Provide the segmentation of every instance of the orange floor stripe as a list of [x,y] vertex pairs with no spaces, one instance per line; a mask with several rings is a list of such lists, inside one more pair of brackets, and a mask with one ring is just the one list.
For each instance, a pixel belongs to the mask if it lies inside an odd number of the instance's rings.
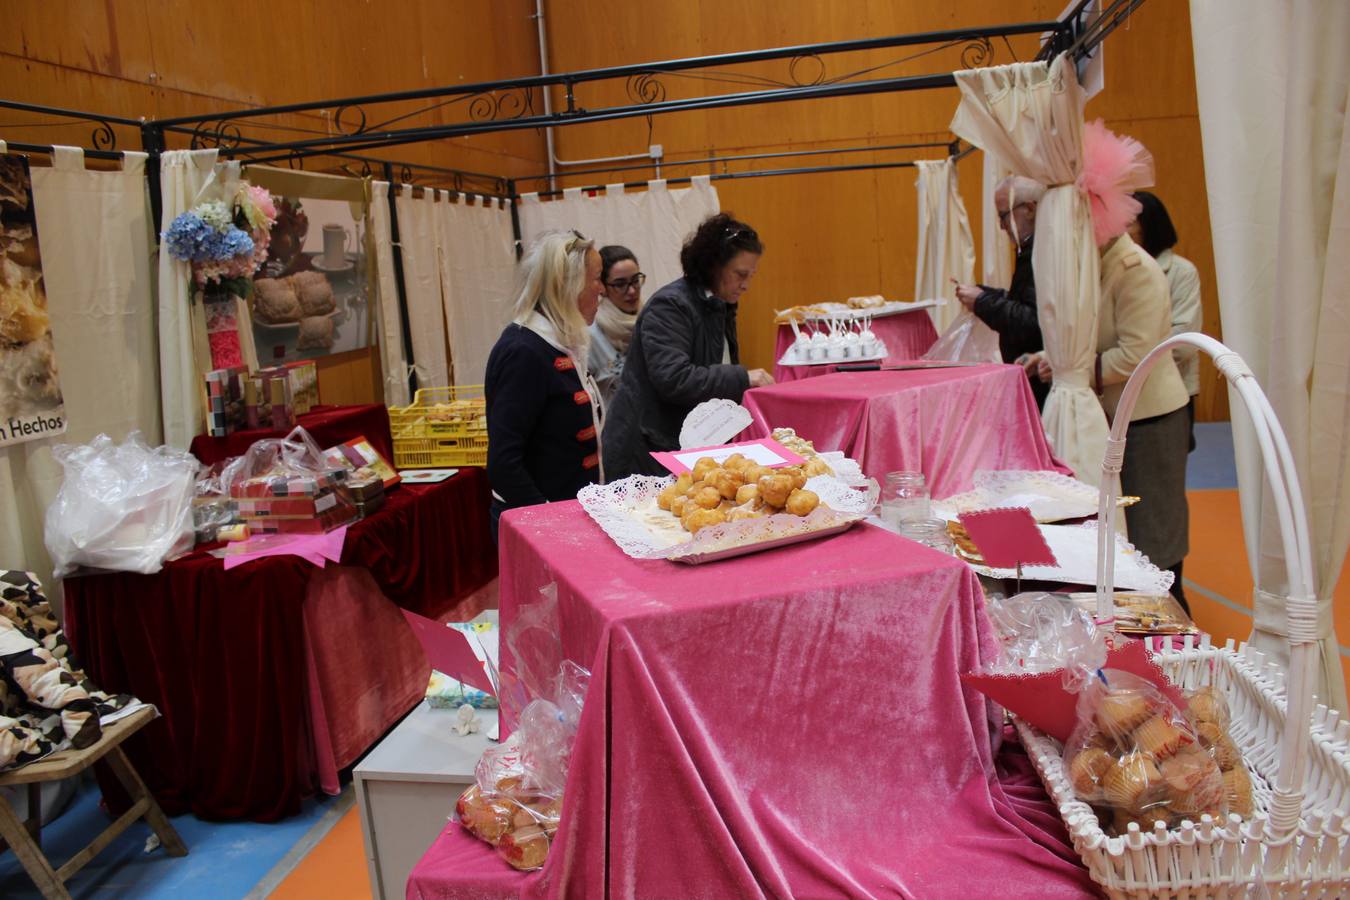
[[331,830],[269,896],[270,900],[371,900],[372,896],[358,808],[354,805]]
[[[1184,577],[1232,602],[1250,609],[1253,586],[1243,537],[1240,505],[1237,490],[1206,490],[1188,492],[1191,519],[1190,552],[1185,561]],[[1197,625],[1218,639],[1246,640],[1252,629],[1252,618],[1193,591],[1188,591],[1187,595]],[[1334,624],[1341,644],[1350,643],[1350,561],[1346,563],[1334,593]],[[1347,688],[1350,693],[1350,661],[1342,658]]]

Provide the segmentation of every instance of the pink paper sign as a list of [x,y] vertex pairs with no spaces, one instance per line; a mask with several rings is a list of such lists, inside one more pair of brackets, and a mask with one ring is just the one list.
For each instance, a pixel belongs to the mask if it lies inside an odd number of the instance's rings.
[[[1066,690],[1063,683],[1063,669],[1023,675],[966,673],[960,676],[963,682],[979,690],[1003,707],[1063,743],[1067,741],[1076,723],[1077,695]],[[1149,655],[1142,641],[1120,637],[1108,651],[1105,668],[1125,671],[1149,681],[1161,691],[1174,706],[1183,711],[1187,708],[1185,698],[1179,688],[1170,681]]]
[[691,470],[699,458],[709,457],[720,463],[738,452],[757,464],[770,468],[805,463],[804,459],[770,438],[740,442],[696,449],[664,452],[652,452],[652,456],[662,465],[677,476]]
[[433,620],[405,610],[401,610],[422,647],[430,664],[434,669],[473,687],[495,696],[496,690],[482,663],[471,648],[467,635]]
[[960,514],[959,519],[979,551],[987,566],[994,568],[1015,568],[1019,565],[1035,565],[1056,566],[1057,561],[1029,509],[1018,507],[1014,508],[1000,508]]

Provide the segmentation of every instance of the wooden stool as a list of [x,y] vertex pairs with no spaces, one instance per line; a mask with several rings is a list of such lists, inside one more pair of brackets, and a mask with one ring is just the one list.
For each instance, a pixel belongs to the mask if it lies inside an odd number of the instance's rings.
[[[147,706],[103,728],[100,740],[86,749],[63,751],[1,775],[0,786],[28,784],[28,822],[20,821],[7,800],[0,795],[0,835],[14,852],[44,897],[70,899],[64,883],[135,821],[143,817],[158,837],[169,856],[184,857],[188,850],[121,749],[120,744],[155,718],[155,711]],[[83,849],[58,869],[54,870],[40,848],[40,784],[79,774],[104,756],[133,802],[130,808]]]

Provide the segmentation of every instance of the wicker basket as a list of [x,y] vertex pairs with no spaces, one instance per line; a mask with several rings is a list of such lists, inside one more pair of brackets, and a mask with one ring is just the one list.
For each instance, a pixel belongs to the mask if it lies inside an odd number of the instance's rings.
[[426,468],[464,466],[485,466],[487,461],[488,436],[486,426],[486,403],[481,384],[456,387],[437,387],[418,389],[412,405],[389,408],[391,430],[394,444],[395,467],[400,468]]
[[[1060,811],[1073,842],[1095,882],[1112,898],[1175,897],[1350,897],[1350,725],[1324,706],[1313,707],[1313,667],[1317,647],[1316,610],[1306,513],[1288,443],[1264,394],[1241,358],[1220,343],[1202,335],[1186,334],[1172,337],[1146,355],[1127,384],[1118,407],[1104,462],[1098,525],[1099,536],[1114,535],[1115,500],[1130,413],[1151,367],[1174,347],[1189,343],[1210,354],[1251,412],[1278,511],[1289,574],[1288,616],[1291,651],[1288,676],[1248,645],[1218,647],[1187,637],[1181,645],[1154,653],[1155,660],[1175,683],[1187,689],[1209,684],[1225,694],[1232,714],[1231,731],[1253,776],[1255,811],[1246,821],[1233,814],[1225,821],[1183,822],[1179,828],[1142,831],[1132,823],[1124,836],[1107,837],[1090,807],[1075,797],[1058,743],[1022,720],[1014,721],[1035,766]],[[1109,627],[1112,615],[1114,541],[1102,541],[1098,556],[1098,622]]]

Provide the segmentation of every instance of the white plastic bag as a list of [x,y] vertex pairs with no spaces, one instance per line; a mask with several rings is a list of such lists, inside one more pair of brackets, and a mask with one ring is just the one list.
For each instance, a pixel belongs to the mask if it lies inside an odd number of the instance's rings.
[[151,449],[144,443],[139,432],[132,432],[120,446],[102,433],[87,445],[58,445],[51,450],[54,458],[64,467],[64,481],[48,511],[43,535],[57,576],[67,575],[79,566],[150,574],[159,571],[165,559],[191,549],[194,541],[192,503],[199,464],[191,454],[164,446]]
[[981,362],[998,363],[1002,361],[997,334],[968,310],[962,309],[943,333],[924,356],[925,360],[953,362]]

